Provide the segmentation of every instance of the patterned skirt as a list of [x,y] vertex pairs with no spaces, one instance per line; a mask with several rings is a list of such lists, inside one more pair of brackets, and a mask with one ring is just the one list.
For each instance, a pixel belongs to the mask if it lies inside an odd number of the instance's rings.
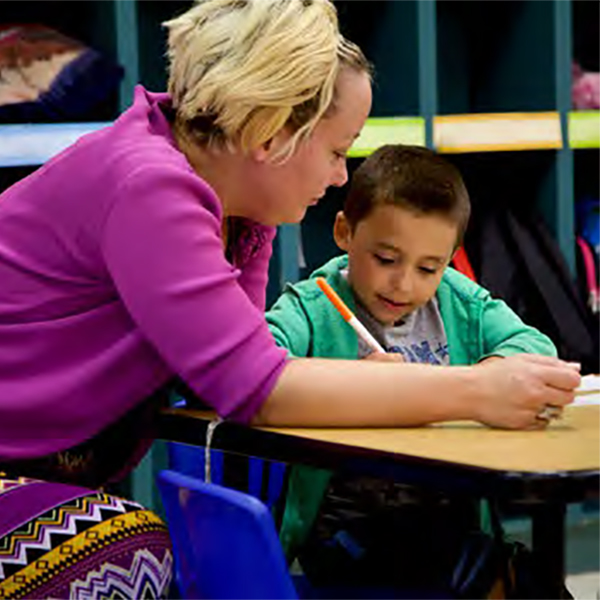
[[111,495],[78,486],[19,477],[11,478],[0,472],[0,599],[12,598],[121,598],[125,599],[162,598],[167,597],[172,571],[172,557],[171,546],[166,526],[155,514],[136,503]]

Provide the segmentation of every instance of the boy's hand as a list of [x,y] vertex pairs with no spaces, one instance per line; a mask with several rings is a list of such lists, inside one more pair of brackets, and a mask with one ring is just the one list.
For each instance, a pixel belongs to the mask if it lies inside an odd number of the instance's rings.
[[402,354],[398,353],[391,353],[373,352],[368,355],[364,357],[364,360],[371,360],[383,362],[405,362]]

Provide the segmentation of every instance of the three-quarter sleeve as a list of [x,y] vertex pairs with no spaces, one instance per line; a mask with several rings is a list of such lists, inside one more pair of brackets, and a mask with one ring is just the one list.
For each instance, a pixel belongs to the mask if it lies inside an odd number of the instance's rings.
[[[179,164],[144,164],[129,174],[111,201],[103,228],[102,253],[116,292],[138,329],[175,373],[179,374],[195,393],[222,415],[245,421],[251,418],[269,394],[285,365],[286,353],[273,342],[260,307],[260,299],[251,295],[263,293],[255,291],[258,286],[266,284],[266,275],[260,275],[261,262],[251,261],[254,270],[245,276],[225,259],[221,234],[221,207],[212,189],[191,172],[182,172]],[[269,248],[263,248],[262,260],[268,262]],[[250,287],[250,296],[244,288]]]

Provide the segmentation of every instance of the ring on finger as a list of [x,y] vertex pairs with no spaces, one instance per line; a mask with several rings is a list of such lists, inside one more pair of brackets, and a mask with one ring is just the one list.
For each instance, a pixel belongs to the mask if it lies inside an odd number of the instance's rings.
[[551,405],[547,404],[537,413],[536,418],[540,420],[550,421],[551,420],[560,418],[562,410],[559,406]]

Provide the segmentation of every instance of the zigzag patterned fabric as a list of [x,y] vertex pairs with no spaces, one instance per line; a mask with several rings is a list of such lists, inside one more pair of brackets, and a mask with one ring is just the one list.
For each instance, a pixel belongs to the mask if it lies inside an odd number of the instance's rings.
[[80,487],[25,478],[3,478],[0,473],[0,599],[39,598],[97,600],[106,598],[117,599],[167,598],[172,572],[171,544],[166,526],[155,514],[136,503],[110,495]]

